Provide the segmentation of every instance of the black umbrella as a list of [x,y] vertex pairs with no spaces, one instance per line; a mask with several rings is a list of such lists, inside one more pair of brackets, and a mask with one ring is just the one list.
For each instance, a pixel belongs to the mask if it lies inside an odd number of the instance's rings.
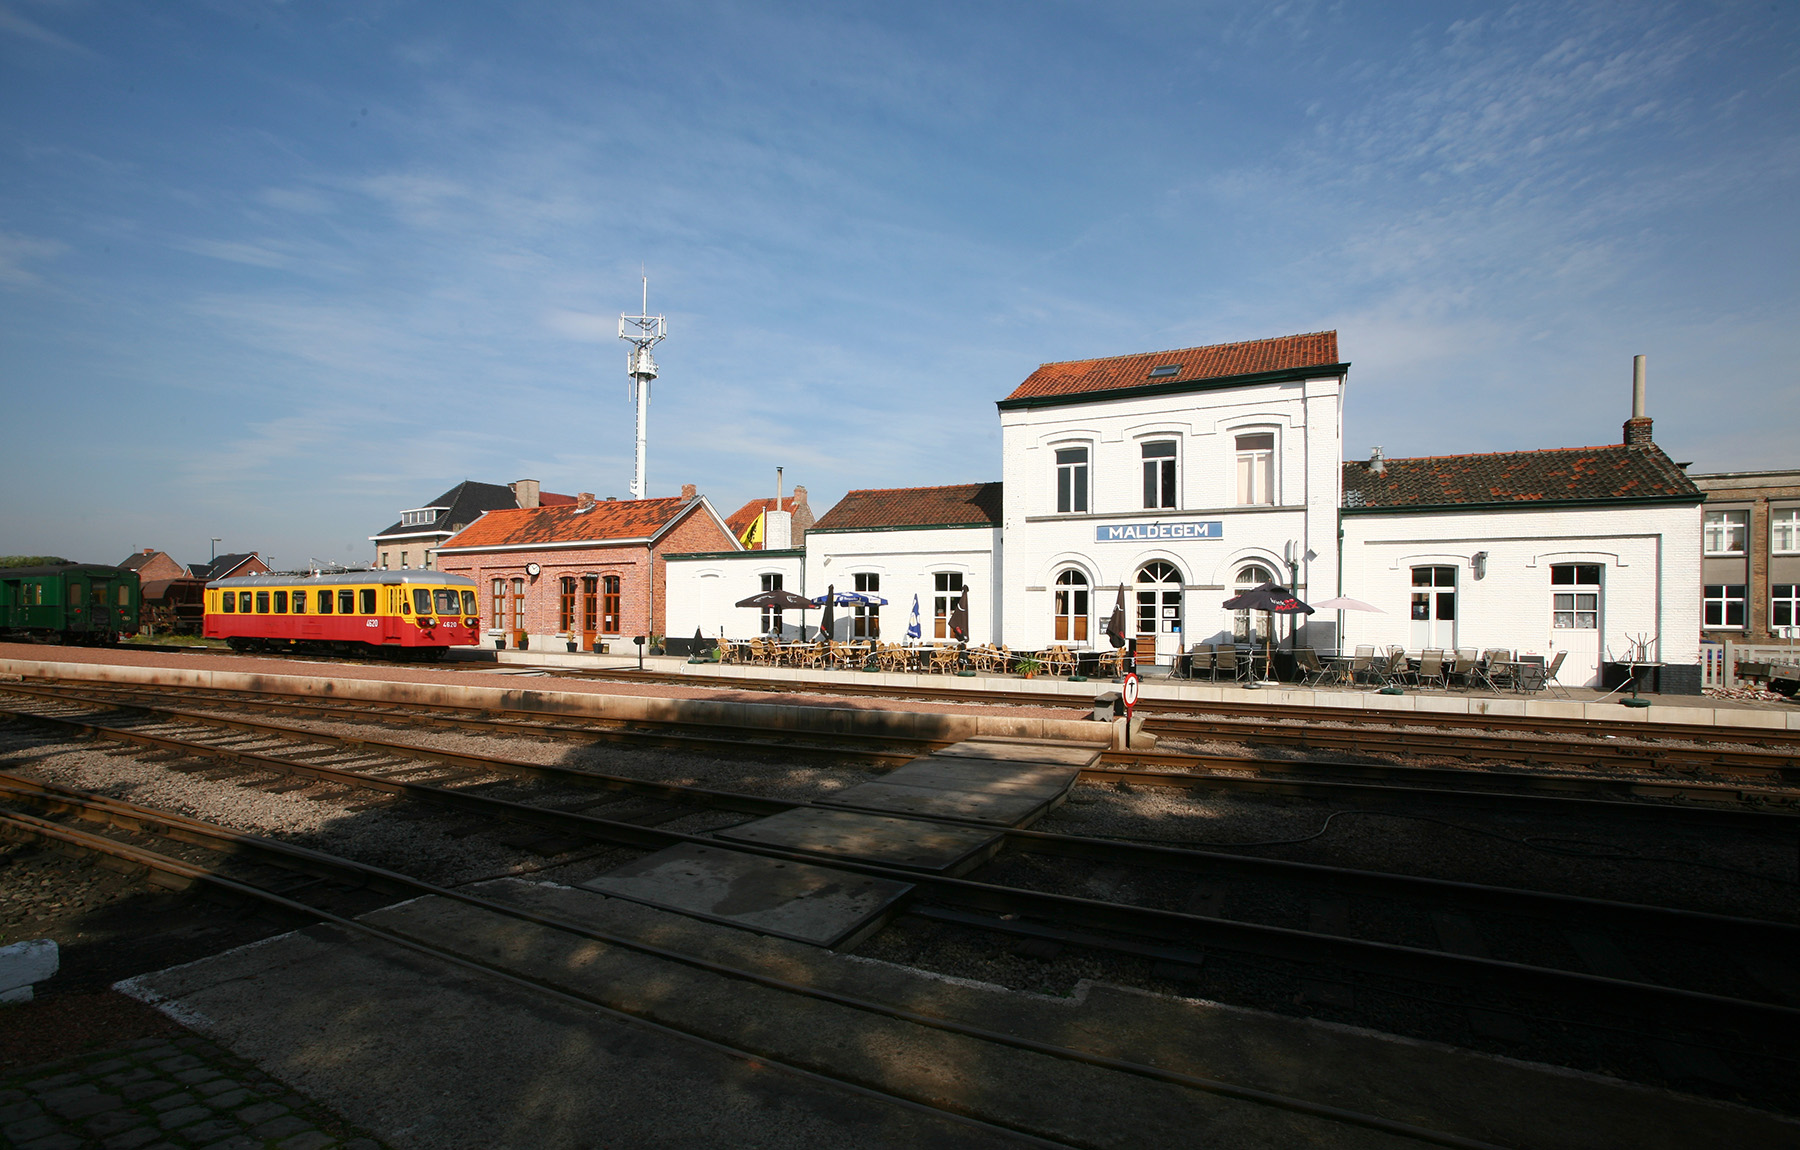
[[798,609],[802,611],[802,637],[804,637],[805,619],[804,612],[813,605],[807,598],[787,590],[778,588],[761,592],[737,603],[736,606],[783,611],[791,609]]
[[820,639],[830,640],[835,624],[835,584],[830,584],[823,608],[820,626]]
[[1125,632],[1125,589],[1122,583],[1118,589],[1118,594],[1114,609],[1105,626],[1109,641],[1115,649],[1124,647],[1128,641]]
[[[1227,600],[1222,604],[1225,608],[1235,610],[1259,610],[1264,612],[1294,615],[1302,613],[1309,615],[1315,610],[1295,597],[1292,591],[1271,582],[1264,583]],[[1265,630],[1265,678],[1272,662],[1271,637]]]
[[965,587],[953,606],[949,618],[949,628],[951,636],[961,642],[967,642],[969,632],[968,609],[968,589]]

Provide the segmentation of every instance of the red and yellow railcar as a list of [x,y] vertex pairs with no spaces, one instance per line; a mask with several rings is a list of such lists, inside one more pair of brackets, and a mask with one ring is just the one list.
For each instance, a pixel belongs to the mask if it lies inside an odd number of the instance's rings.
[[450,647],[476,645],[480,627],[474,581],[466,577],[425,570],[407,570],[297,576],[272,574],[220,579],[206,584],[204,635],[224,639],[236,651],[306,650],[436,660]]

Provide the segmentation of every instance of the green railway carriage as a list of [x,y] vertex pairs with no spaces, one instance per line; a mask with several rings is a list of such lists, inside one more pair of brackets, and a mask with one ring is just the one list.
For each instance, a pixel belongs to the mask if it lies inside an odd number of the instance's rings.
[[0,569],[0,637],[57,637],[65,643],[88,645],[112,645],[122,633],[133,633],[138,629],[141,603],[139,577],[135,571],[109,566],[85,564],[62,565]]

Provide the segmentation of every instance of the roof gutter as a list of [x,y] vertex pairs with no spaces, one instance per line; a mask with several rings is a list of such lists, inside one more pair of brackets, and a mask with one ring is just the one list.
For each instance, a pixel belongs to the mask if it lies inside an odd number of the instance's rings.
[[1048,407],[1271,384],[1346,375],[1351,365],[1347,362],[1245,374],[1048,395],[1004,399],[996,402],[1000,411]]
[[636,544],[647,545],[652,541],[650,537],[633,537],[630,538],[551,542],[520,542],[504,544],[439,548],[436,555],[489,553],[509,551],[568,549],[623,546]]
[[1517,500],[1498,502],[1439,504],[1408,504],[1352,507],[1340,506],[1340,516],[1358,516],[1397,513],[1441,513],[1478,512],[1551,508],[1642,506],[1697,506],[1704,501],[1704,495],[1690,496],[1640,497],[1608,497],[1560,500]]

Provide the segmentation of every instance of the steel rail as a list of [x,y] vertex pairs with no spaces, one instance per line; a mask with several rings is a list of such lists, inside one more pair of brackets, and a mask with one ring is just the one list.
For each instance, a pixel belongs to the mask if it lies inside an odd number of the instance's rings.
[[[142,818],[145,830],[179,827],[191,834],[207,833],[235,847],[252,846],[264,853],[319,865],[328,863],[369,883],[397,884],[419,895],[429,895],[722,977],[954,1035],[1084,1065],[1459,1150],[1501,1150],[1493,1144],[1357,1111],[1019,1036],[768,975],[417,880],[401,874],[177,815],[92,796],[110,824],[120,808],[137,808],[126,816]],[[947,1116],[983,1128],[1024,1137],[1045,1145],[1063,1145],[1015,1127],[945,1110],[889,1090],[807,1068],[775,1051],[737,1046],[656,1020],[549,981],[439,948],[400,932],[334,914],[167,856],[14,812],[0,811],[0,821],[15,829],[117,857],[272,904],[469,969],[505,979],[661,1032],[693,1040],[743,1059],[757,1058],[815,1081],[853,1088],[870,1096],[901,1102],[921,1112]]]
[[[1551,998],[1580,998],[1628,1014],[1662,1010],[1702,1029],[1732,1026],[1790,1031],[1800,1026],[1800,1009],[1645,983],[1368,940],[1106,902],[916,872],[837,856],[826,856],[835,868],[923,887],[941,901],[982,910],[1023,915],[1200,947],[1213,946],[1305,963],[1329,963],[1378,974],[1395,974],[1449,986],[1493,985]],[[578,833],[652,850],[680,844],[718,845],[716,838],[646,827],[474,796],[443,788],[381,779],[263,756],[57,718],[38,716],[56,724],[92,730],[104,737],[182,752],[210,755],[274,771],[297,767],[300,773],[341,776],[348,785],[366,785],[450,805],[504,812],[507,817]],[[1716,917],[1721,928],[1791,937],[1789,925]],[[818,862],[821,855],[735,844],[732,849],[774,858]],[[1134,846],[1130,849],[1167,860],[1182,854],[1177,848]],[[1021,841],[1055,843],[1038,832],[1011,831]],[[1675,912],[1675,920],[1700,912]],[[1069,844],[1067,850],[1100,850]]]
[[[1771,944],[1800,945],[1800,929],[1784,923],[1658,906],[1209,851],[1202,846],[1185,847],[1035,831],[946,817],[916,820],[978,827],[1001,835],[1007,847],[1021,851],[1153,869],[1211,873],[1226,871],[1242,877],[1309,882],[1381,897],[1425,898],[1477,905],[1514,914],[1542,917],[1560,913],[1590,921],[1594,918],[1639,928],[1652,921],[1660,930],[1712,939],[1722,932],[1743,938]],[[296,739],[313,744],[374,751],[408,759],[511,773],[568,784],[639,794],[674,802],[755,815],[769,815],[796,809],[842,810],[837,806],[641,780],[572,768],[331,735],[299,728],[138,706],[155,714],[208,725]],[[251,768],[300,775],[345,786],[362,787],[577,833],[590,824],[615,825],[612,820],[469,794],[438,785],[387,779],[365,773],[93,724],[70,718],[0,708],[0,713],[51,720],[113,737],[121,734],[172,753],[204,754],[250,764]],[[1760,822],[1747,818],[1731,824],[1738,827],[1800,831],[1800,816],[1769,814]],[[1113,781],[1127,772],[1088,769],[1080,773],[1084,781]],[[1410,797],[1441,797],[1435,792],[1373,787]],[[1145,779],[1164,784],[1186,777],[1145,771]],[[1588,806],[1637,808],[1628,804],[1596,804],[1589,800],[1572,800]],[[549,812],[549,824],[521,812]],[[1719,813],[1761,817],[1761,811]]]

